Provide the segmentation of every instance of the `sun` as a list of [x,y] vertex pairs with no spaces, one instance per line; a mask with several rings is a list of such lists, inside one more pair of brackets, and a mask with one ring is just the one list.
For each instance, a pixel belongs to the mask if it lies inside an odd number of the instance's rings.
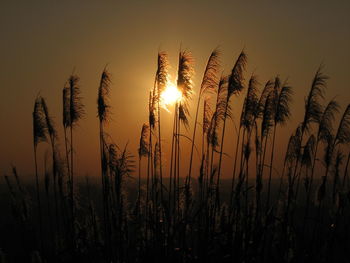
[[182,94],[173,83],[168,82],[167,85],[164,90],[161,94],[160,96],[160,100],[161,104],[164,109],[168,110],[167,106],[174,105],[176,102],[181,100],[182,96]]

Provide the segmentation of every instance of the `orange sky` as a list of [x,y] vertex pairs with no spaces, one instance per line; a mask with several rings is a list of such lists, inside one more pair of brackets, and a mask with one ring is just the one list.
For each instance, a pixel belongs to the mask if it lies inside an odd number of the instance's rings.
[[[291,131],[302,118],[303,102],[314,73],[321,62],[325,64],[325,73],[331,77],[328,83],[327,100],[336,96],[343,109],[350,101],[348,77],[350,73],[350,3],[346,1],[290,1],[250,1],[246,4],[241,1],[149,1],[1,1],[0,6],[1,59],[0,80],[1,95],[0,114],[1,131],[0,142],[0,174],[8,172],[11,164],[15,164],[21,174],[33,173],[32,136],[32,114],[34,99],[38,93],[45,97],[60,133],[60,143],[63,147],[62,133],[61,94],[64,83],[74,69],[81,79],[80,83],[87,114],[76,129],[76,152],[77,174],[98,174],[99,168],[98,127],[96,103],[97,89],[101,72],[107,63],[113,80],[111,98],[113,109],[113,120],[108,130],[120,147],[129,142],[130,151],[136,156],[141,126],[147,119],[147,105],[148,93],[153,84],[158,48],[169,53],[172,77],[176,74],[178,52],[180,46],[191,51],[195,59],[195,69],[194,88],[197,93],[208,55],[218,45],[223,52],[222,59],[223,68],[228,73],[241,49],[245,48],[248,55],[247,79],[255,71],[262,83],[279,73],[282,79],[287,78],[295,93],[291,122],[277,134],[279,143],[277,159],[281,161],[285,144]],[[165,149],[170,145],[171,114],[163,110],[162,114],[164,126],[163,135]],[[225,152],[232,156],[234,146],[229,144],[235,136],[229,123],[227,135],[228,143]],[[233,109],[236,114],[241,110],[241,98],[233,98]],[[231,166],[226,157],[224,173],[230,172]],[[46,146],[40,145],[41,150],[45,151]]]

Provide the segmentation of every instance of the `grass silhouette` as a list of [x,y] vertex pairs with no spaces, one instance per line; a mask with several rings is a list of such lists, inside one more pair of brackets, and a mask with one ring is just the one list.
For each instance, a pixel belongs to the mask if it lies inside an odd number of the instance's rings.
[[[35,99],[33,114],[33,138],[35,169],[35,186],[22,184],[15,166],[11,176],[4,176],[8,190],[7,200],[12,210],[7,210],[5,223],[0,225],[3,236],[0,240],[0,262],[133,262],[166,261],[175,262],[346,262],[347,251],[346,246],[350,241],[350,184],[348,179],[350,131],[350,104],[339,117],[340,107],[334,98],[324,106],[324,99],[328,78],[323,72],[322,66],[317,70],[306,98],[304,116],[289,138],[281,173],[276,171],[275,158],[280,126],[287,125],[291,114],[293,88],[278,76],[262,85],[254,72],[245,84],[246,51],[240,52],[229,75],[221,74],[220,51],[215,48],[209,57],[198,94],[192,136],[187,136],[189,122],[189,110],[194,89],[192,81],[194,70],[192,53],[180,49],[176,85],[183,97],[176,102],[172,131],[169,173],[164,168],[161,125],[161,94],[167,88],[169,63],[165,52],[158,52],[154,85],[149,95],[148,118],[142,127],[139,142],[137,180],[133,179],[135,168],[135,158],[126,145],[122,147],[115,144],[108,132],[108,125],[111,117],[110,93],[112,74],[104,67],[97,91],[97,114],[99,125],[99,137],[101,172],[99,180],[75,178],[73,129],[85,114],[77,75],[71,75],[63,89],[63,121],[65,150],[63,159],[57,143],[58,135],[45,99],[40,96]],[[232,177],[222,177],[225,137],[235,135]],[[237,132],[227,130],[227,122],[232,120],[232,110],[238,111],[232,97],[245,93]],[[37,148],[40,142],[50,142],[51,158],[45,157],[45,175],[39,173]],[[182,138],[191,141],[190,153],[185,157]],[[189,159],[188,174],[181,174],[184,157]],[[195,149],[200,154],[200,164],[192,161]],[[196,129],[201,118],[202,129]],[[335,129],[335,121],[339,118],[339,126]],[[67,128],[71,134],[67,138]]]

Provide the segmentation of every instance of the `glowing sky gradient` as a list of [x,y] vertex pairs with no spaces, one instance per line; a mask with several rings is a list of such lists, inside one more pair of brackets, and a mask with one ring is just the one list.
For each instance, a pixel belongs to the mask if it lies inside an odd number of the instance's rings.
[[[330,76],[326,101],[335,96],[343,108],[350,102],[350,1],[248,1],[174,1],[4,1],[0,3],[1,64],[0,75],[1,100],[0,107],[1,134],[0,139],[0,173],[5,174],[14,163],[22,174],[33,173],[32,136],[32,121],[31,117],[34,100],[38,93],[45,97],[59,130],[60,143],[63,147],[61,92],[65,82],[74,69],[81,79],[80,83],[86,109],[86,116],[76,129],[76,155],[77,171],[79,175],[99,173],[98,125],[96,103],[97,89],[101,72],[107,63],[112,76],[112,92],[113,120],[108,131],[122,148],[128,141],[130,150],[136,156],[140,132],[143,122],[147,121],[148,93],[153,84],[158,50],[166,50],[169,55],[173,80],[176,73],[178,52],[181,44],[183,48],[192,51],[195,61],[195,90],[197,94],[207,58],[213,49],[219,45],[223,53],[222,65],[228,73],[243,47],[248,55],[247,80],[254,71],[262,84],[278,74],[283,79],[287,78],[295,93],[292,119],[287,128],[281,129],[277,140],[285,145],[291,131],[302,118],[303,101],[315,72],[322,61],[325,65],[325,73]],[[169,145],[172,115],[163,110],[164,144],[165,150]],[[241,98],[233,98],[234,113],[241,111]],[[227,140],[232,141],[234,137],[232,124],[228,124]],[[276,158],[281,159],[285,147],[280,147]],[[232,156],[233,146],[227,144],[226,152]],[[232,168],[226,161],[224,172],[228,172]],[[45,146],[40,145],[41,151],[45,152]],[[194,108],[191,104],[192,117]]]

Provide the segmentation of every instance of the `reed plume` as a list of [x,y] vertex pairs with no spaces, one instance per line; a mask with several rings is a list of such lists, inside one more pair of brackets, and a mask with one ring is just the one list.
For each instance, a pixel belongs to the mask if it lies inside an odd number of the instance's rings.
[[227,103],[227,77],[221,76],[218,86],[216,103],[215,110],[212,115],[209,128],[207,134],[207,144],[211,146],[212,150],[212,159],[210,167],[210,174],[212,174],[213,162],[213,156],[214,152],[217,152],[216,147],[219,146],[218,131],[220,124],[220,122],[224,120],[225,115],[230,118],[231,116],[231,107]]
[[279,78],[280,77],[276,77],[273,92],[272,90],[273,98],[273,131],[272,146],[270,160],[268,188],[267,199],[266,209],[269,210],[270,200],[271,184],[274,155],[277,126],[280,125],[284,125],[290,117],[290,105],[293,92],[291,87],[287,85],[286,81],[281,88],[281,82]]
[[58,139],[57,132],[52,117],[50,116],[48,107],[44,98],[41,98],[41,102],[43,110],[43,112],[46,124],[47,130],[50,140],[52,154],[53,178],[54,194],[55,208],[55,212],[57,223],[57,232],[58,230],[58,218],[59,220],[58,213],[58,208],[57,187],[57,173],[58,165],[57,161],[58,161],[56,156],[57,154],[56,140]]
[[[67,129],[69,126],[70,132],[70,172],[71,172],[69,181],[70,183],[70,195],[71,207],[70,207],[72,219],[72,242],[73,242],[72,246],[75,246],[75,235],[74,233],[75,229],[75,225],[74,220],[75,222],[74,207],[74,165],[73,158],[74,156],[73,129],[77,124],[80,119],[84,116],[84,106],[81,101],[81,93],[79,85],[78,87],[79,77],[76,75],[70,75],[68,82],[68,86],[69,92],[64,90],[64,102],[63,106],[64,110],[64,116],[66,110],[65,108],[69,102],[69,118],[64,118],[64,124],[67,124]],[[65,97],[68,95],[68,98]],[[68,101],[65,101],[66,98]]]
[[336,151],[337,147],[344,144],[348,144],[350,141],[350,105],[348,105],[348,106],[344,112],[341,119],[337,130],[336,135],[330,134],[326,137],[326,144],[324,156],[324,161],[326,168],[325,176],[324,179],[327,184],[328,174],[330,169],[333,164],[334,158],[334,154]]
[[[350,141],[350,103],[345,110],[340,121],[336,134],[333,139],[333,145],[328,147],[330,148],[329,152],[327,146],[326,157],[327,155],[326,162],[327,166],[325,178],[325,180],[327,180],[329,168],[327,167],[331,165],[333,164],[331,163],[334,159],[333,153],[337,150],[337,154],[335,158],[335,168],[336,172],[341,163],[344,158],[343,154],[340,150],[339,147],[342,145],[349,145]],[[335,205],[336,187],[336,186],[338,182],[338,178],[339,174],[335,172],[334,176],[333,185],[333,202]]]
[[45,117],[43,113],[42,102],[41,97],[37,97],[35,101],[33,115],[32,113],[33,119],[33,137],[34,147],[36,148],[39,143],[42,142],[46,142],[47,140],[47,135],[46,137],[47,132],[47,128],[45,120]]
[[319,122],[321,116],[323,111],[322,105],[320,101],[324,99],[324,95],[326,87],[326,82],[329,77],[322,73],[323,66],[321,65],[318,69],[313,79],[309,93],[305,100],[305,111],[304,118],[302,122],[302,132],[309,132],[311,124]]
[[[226,102],[224,115],[222,132],[221,139],[221,143],[219,156],[218,173],[218,177],[217,181],[219,182],[221,173],[221,168],[224,142],[226,123],[228,107],[232,95],[239,95],[241,91],[242,91],[244,87],[243,84],[244,78],[243,73],[245,69],[247,61],[247,56],[243,49],[238,57],[233,68],[232,69],[231,73],[228,78]],[[221,203],[217,199],[218,204]],[[217,192],[219,192],[219,189],[217,189]],[[216,186],[219,188],[219,185]]]
[[335,143],[336,145],[349,144],[350,142],[350,104],[349,104],[344,112],[340,121],[336,136],[335,137]]
[[[251,137],[253,130],[254,126],[256,123],[256,113],[258,106],[258,94],[257,96],[258,88],[257,89],[258,84],[257,75],[252,74],[251,78],[249,80],[247,94],[244,101],[240,121],[240,129],[244,128],[243,129],[242,150],[241,163],[240,180],[243,180],[242,176],[244,173],[245,185],[245,196],[246,210],[245,212],[247,217],[248,209],[248,201],[249,177],[249,159],[251,151]],[[243,173],[243,169],[246,171]]]
[[161,195],[161,204],[163,201],[163,176],[162,159],[161,128],[161,124],[160,103],[160,97],[166,86],[168,81],[168,66],[169,66],[167,53],[163,52],[159,52],[158,55],[157,65],[157,69],[155,81],[156,91],[157,101],[158,129],[158,135],[159,167],[160,173]]
[[[246,96],[244,100],[243,106],[240,119],[240,129],[244,128],[243,129],[243,136],[242,149],[245,148],[248,149],[247,147],[250,143],[252,131],[255,124],[256,117],[256,113],[258,106],[258,96],[257,94],[258,90],[257,85],[259,84],[257,78],[257,76],[253,74],[249,80],[248,88]],[[245,161],[247,165],[248,160],[244,158],[244,163]],[[243,159],[243,155],[241,159],[242,161]],[[242,155],[244,151],[242,150]],[[244,136],[247,135],[247,137]],[[240,168],[243,169],[243,167]]]
[[73,158],[74,154],[73,141],[73,129],[81,118],[83,117],[85,112],[84,110],[84,106],[81,101],[82,97],[81,99],[80,93],[81,95],[80,87],[78,86],[79,78],[77,75],[71,75],[69,79],[69,122],[70,132],[71,156],[70,154],[71,160],[70,166],[71,172],[71,193],[73,196],[74,180],[74,173]]
[[192,78],[194,73],[193,64],[194,61],[192,55],[189,51],[180,51],[179,56],[178,68],[177,79],[177,86],[180,91],[182,95],[182,99],[178,103],[178,117],[181,124],[182,122],[186,128],[188,125],[188,118],[189,112],[188,107],[188,103],[193,93],[193,89]]
[[149,131],[149,127],[147,123],[143,124],[141,132],[140,141],[139,145],[138,154],[140,158],[148,155],[149,153],[149,147],[147,139],[148,137]]
[[335,119],[335,115],[339,112],[339,104],[333,98],[327,105],[323,111],[319,120],[317,133],[316,138],[315,147],[312,158],[312,163],[311,174],[308,182],[305,213],[304,222],[304,226],[306,225],[306,221],[308,216],[309,210],[310,201],[312,190],[314,178],[314,173],[316,165],[317,156],[319,144],[321,142],[327,142],[327,138],[333,134],[333,123]]
[[98,90],[98,96],[97,100],[98,108],[98,116],[100,123],[105,124],[109,123],[111,113],[110,98],[109,99],[110,94],[111,76],[112,75],[108,72],[106,67],[105,67],[102,73]]
[[38,96],[35,100],[33,114],[32,112],[33,124],[33,134],[34,156],[35,167],[36,189],[36,194],[38,206],[39,233],[40,235],[41,249],[43,249],[42,236],[43,238],[42,225],[42,217],[41,206],[40,191],[39,180],[37,160],[37,147],[40,142],[46,142],[47,140],[47,128],[45,120],[45,117],[43,112],[42,101],[40,96]]
[[285,156],[284,161],[284,165],[288,166],[290,168],[293,166],[298,157],[300,153],[301,147],[300,134],[301,136],[301,125],[299,125],[295,132],[292,134],[289,140]]
[[336,114],[339,113],[340,106],[339,105],[337,101],[333,100],[331,100],[327,105],[322,113],[321,117],[319,122],[317,136],[319,141],[326,141],[327,137],[331,134],[333,133],[333,128]]
[[265,166],[265,161],[267,145],[267,142],[273,127],[273,122],[274,106],[273,101],[274,95],[273,91],[270,91],[265,101],[264,108],[263,106],[261,125],[260,132],[261,144],[263,148],[261,151],[262,151],[262,156],[260,157],[258,169],[259,176],[263,177],[263,174]]
[[103,200],[103,214],[104,226],[105,238],[107,241],[107,245],[109,253],[111,254],[110,249],[111,251],[111,236],[109,222],[110,215],[109,206],[109,189],[108,170],[108,162],[107,143],[105,139],[105,134],[104,127],[109,123],[110,119],[111,112],[110,99],[109,97],[110,95],[111,75],[105,67],[101,75],[100,81],[98,89],[97,104],[97,113],[99,121],[99,139],[100,149],[101,171],[102,192]]
[[[328,76],[322,73],[323,65],[320,65],[315,74],[312,81],[310,90],[307,97],[305,99],[305,111],[303,120],[301,124],[301,143],[303,142],[304,134],[310,132],[311,124],[315,123],[319,123],[322,117],[323,109],[321,102],[324,98],[325,88],[326,90]],[[293,178],[295,178],[299,169],[299,166],[301,158],[300,152],[297,158],[293,175]],[[326,136],[329,138],[331,136]],[[317,152],[317,149],[314,150]]]
[[69,149],[68,151],[68,146],[67,129],[69,128],[70,122],[70,91],[69,87],[68,82],[66,82],[62,91],[62,104],[63,108],[62,109],[62,113],[63,119],[62,117],[63,123],[64,132],[65,150],[66,164],[68,175],[68,180],[69,186],[71,183],[70,181],[71,177],[70,166],[69,155],[71,151]]
[[55,127],[54,122],[52,118],[49,113],[49,110],[47,106],[46,102],[44,98],[41,98],[41,105],[42,103],[43,112],[45,119],[47,130],[48,133],[51,141],[53,142],[50,142],[54,144],[57,139],[57,132]]
[[[188,122],[189,113],[188,104],[193,92],[192,79],[194,73],[193,64],[194,61],[191,52],[187,51],[179,51],[177,78],[177,89],[181,92],[182,96],[181,100],[177,102],[175,106],[174,123],[173,135],[175,139],[174,146],[175,146],[174,151],[174,195],[175,193],[176,185],[179,186],[180,180],[180,164],[181,160],[180,155],[180,146],[181,124],[183,124],[187,130],[189,121]],[[177,189],[176,196],[175,201],[176,199],[177,210],[179,213],[180,207],[180,194],[179,189]],[[173,154],[171,158],[173,159]]]
[[[220,59],[219,61],[220,51],[216,48],[211,54],[208,60],[204,73],[199,93],[198,98],[196,111],[194,124],[194,128],[193,132],[190,159],[188,177],[189,182],[191,180],[193,153],[195,142],[196,131],[197,125],[198,115],[200,103],[203,96],[206,92],[215,92],[215,90],[218,85],[219,78],[218,77],[218,73],[220,66]],[[203,133],[204,135],[205,124],[207,128],[208,126],[208,118],[203,121]],[[208,103],[204,103],[204,117],[206,114],[206,106],[208,106]],[[207,120],[206,124],[204,122]]]
[[[261,168],[261,159],[263,152],[263,145],[264,139],[259,131],[259,126],[258,121],[262,119],[264,114],[265,107],[266,101],[268,97],[274,86],[274,81],[268,80],[265,84],[258,99],[257,104],[253,109],[255,108],[255,111],[253,111],[254,121],[253,125],[255,129],[255,140],[256,162],[256,186],[255,184],[256,192],[256,221],[259,217],[260,201],[260,196],[262,189],[262,174],[260,174]],[[236,151],[235,156],[234,167],[232,177],[232,183],[231,192],[234,188],[234,178],[235,178],[238,150],[242,125],[240,125],[238,139],[236,143]],[[242,109],[242,117],[243,115],[243,111]]]

